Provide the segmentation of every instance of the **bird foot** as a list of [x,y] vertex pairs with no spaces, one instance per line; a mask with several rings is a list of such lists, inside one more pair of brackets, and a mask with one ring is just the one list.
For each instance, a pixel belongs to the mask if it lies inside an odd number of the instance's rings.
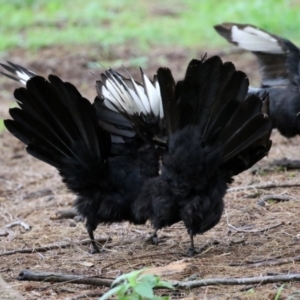
[[154,245],[158,245],[158,238],[156,233],[154,234],[152,234],[147,240],[147,242],[150,242]]
[[190,257],[192,257],[197,254],[201,253],[201,251],[194,250],[196,249],[191,247],[187,250],[187,255]]
[[103,251],[100,251],[99,247],[94,243],[92,243],[91,246],[91,248],[89,252],[92,254],[94,254],[102,252]]
[[152,235],[150,238],[153,245],[158,245],[158,239],[157,235]]

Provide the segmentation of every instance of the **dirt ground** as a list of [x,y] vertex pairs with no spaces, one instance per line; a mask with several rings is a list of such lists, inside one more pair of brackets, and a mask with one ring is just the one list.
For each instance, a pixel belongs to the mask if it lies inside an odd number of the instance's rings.
[[[12,288],[26,299],[97,299],[96,292],[100,294],[108,289],[85,285],[18,281],[17,277],[21,270],[28,269],[34,271],[51,272],[89,276],[99,276],[113,279],[123,273],[147,267],[163,267],[175,262],[186,267],[172,274],[164,274],[163,278],[181,281],[206,278],[247,277],[295,273],[300,273],[299,257],[300,251],[299,187],[293,187],[266,189],[250,189],[227,193],[225,200],[226,207],[221,222],[209,232],[195,238],[196,248],[203,247],[203,252],[191,258],[185,255],[190,240],[182,223],[159,231],[160,242],[158,247],[145,242],[152,230],[150,225],[136,226],[126,223],[103,226],[99,225],[96,231],[96,237],[108,237],[112,239],[103,244],[104,252],[94,255],[89,254],[89,245],[79,245],[75,243],[88,238],[83,222],[72,219],[58,219],[55,212],[70,208],[75,197],[67,191],[55,169],[27,155],[22,144],[10,135],[7,131],[3,131],[0,135],[0,276],[10,284]],[[35,52],[15,50],[0,56],[1,61],[9,60],[22,65],[42,75],[54,73],[71,82],[92,102],[95,95],[94,86],[101,69],[91,71],[88,67],[92,62],[111,61],[124,58],[124,64],[135,77],[139,78],[139,70],[128,65],[129,58],[141,55],[125,47],[103,55],[100,48],[92,47],[82,47],[64,48],[59,47],[43,49]],[[279,283],[260,285],[207,286],[190,290],[176,290],[168,293],[172,299],[275,299],[278,289],[283,285]],[[150,75],[161,65],[169,66],[177,79],[183,76],[186,65],[191,57],[200,57],[205,51],[193,52],[184,49],[152,49],[145,70]],[[297,170],[275,169],[254,174],[250,170],[236,177],[232,187],[244,186],[269,182],[281,183],[285,182],[300,183]],[[274,131],[272,134],[273,146],[268,157],[262,160],[258,165],[262,167],[270,164],[275,159],[281,158],[298,159],[300,137],[287,140]],[[0,76],[0,119],[8,118],[8,108],[13,105],[12,92],[19,84]],[[247,71],[252,82],[258,82],[255,59],[249,54],[222,54],[223,60],[233,60],[239,69]],[[6,251],[52,245],[58,245],[63,242],[71,243],[69,247],[54,249],[42,252],[22,253],[3,255]],[[279,299],[300,299],[300,282],[287,282],[284,287]],[[290,196],[289,201],[269,201],[263,206],[257,204],[263,196],[271,194]],[[20,226],[4,229],[5,225],[20,220],[31,226],[31,230],[26,230]],[[263,264],[270,259],[274,263],[269,265]],[[207,54],[212,55],[219,51],[211,51]]]

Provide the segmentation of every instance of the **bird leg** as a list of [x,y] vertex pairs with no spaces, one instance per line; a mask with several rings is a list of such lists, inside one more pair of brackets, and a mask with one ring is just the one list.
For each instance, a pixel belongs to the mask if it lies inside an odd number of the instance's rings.
[[190,239],[191,243],[190,247],[187,252],[188,256],[195,256],[193,255],[199,253],[199,251],[196,251],[194,245],[194,241],[193,237],[194,237],[192,230],[189,230]]
[[99,247],[98,246],[95,241],[94,237],[94,233],[93,233],[94,231],[92,227],[89,223],[86,223],[86,228],[88,233],[91,240],[91,244],[92,248],[91,250],[91,254],[99,253],[100,251]]
[[157,234],[158,228],[156,228],[152,234],[149,239],[152,243],[152,244],[157,245],[158,243],[158,239]]

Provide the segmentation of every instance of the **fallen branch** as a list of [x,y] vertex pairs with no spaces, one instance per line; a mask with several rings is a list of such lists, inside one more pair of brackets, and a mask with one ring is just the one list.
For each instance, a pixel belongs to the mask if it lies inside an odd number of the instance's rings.
[[[18,253],[27,253],[42,252],[55,249],[66,248],[75,245],[86,245],[92,242],[91,241],[90,239],[86,239],[78,242],[66,242],[58,244],[54,244],[46,246],[44,246],[33,248],[18,249],[0,253],[0,256],[12,255]],[[104,243],[112,239],[108,237],[102,237],[94,240],[97,242]]]
[[283,222],[279,222],[279,223],[260,229],[252,229],[254,230],[248,229],[244,229],[238,228],[228,223],[228,226],[233,229],[239,232],[253,233],[265,231],[278,227],[283,224],[284,224]]
[[[282,274],[284,275],[266,276],[251,277],[239,278],[214,278],[181,282],[182,281],[171,281],[174,287],[179,288],[190,289],[199,287],[203,286],[222,285],[247,285],[264,284],[282,282],[300,281],[300,274]],[[101,286],[110,287],[113,281],[113,280],[104,278],[92,277],[87,277],[80,275],[69,274],[65,274],[42,272],[35,272],[28,270],[22,270],[17,279],[27,281],[38,281],[56,283],[68,283],[85,284],[97,286]]]
[[287,182],[283,183],[277,183],[269,182],[267,183],[254,185],[244,186],[234,187],[227,189],[227,192],[234,192],[242,190],[251,189],[266,189],[275,188],[294,187],[299,187],[300,185],[300,183],[291,183]]
[[113,280],[109,279],[92,277],[88,277],[80,275],[66,274],[55,273],[45,272],[34,272],[30,270],[24,270],[22,271],[21,271],[17,278],[18,280],[25,281],[38,281],[56,283],[63,283],[61,282],[68,283],[85,284],[97,286],[103,286],[110,287],[113,281]]
[[252,277],[240,278],[213,278],[200,280],[181,282],[171,282],[177,288],[185,288],[190,289],[199,287],[203,286],[220,285],[247,285],[264,284],[282,282],[300,281],[300,274],[286,274],[288,275],[265,276]]

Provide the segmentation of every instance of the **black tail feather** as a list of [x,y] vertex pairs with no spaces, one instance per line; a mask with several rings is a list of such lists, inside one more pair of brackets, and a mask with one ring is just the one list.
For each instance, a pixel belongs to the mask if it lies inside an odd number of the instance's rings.
[[261,156],[254,152],[251,154],[247,149],[257,148],[259,143],[262,150],[259,152],[266,154],[270,148],[270,143],[269,139],[271,130],[271,120],[267,117],[268,109],[268,103],[254,94],[246,99],[249,83],[246,74],[240,71],[236,71],[234,65],[230,63],[223,63],[219,57],[212,57],[206,60],[192,60],[188,67],[186,74],[185,79],[177,84],[177,94],[179,98],[181,111],[180,120],[183,127],[189,124],[197,125],[202,133],[202,137],[210,144],[223,145],[223,154],[222,163],[227,165],[229,174],[236,173],[230,171],[230,166],[226,161],[234,161],[239,155],[239,160],[244,160],[244,168],[235,168],[234,163],[231,167],[243,171],[249,166],[261,159]]
[[157,72],[157,78],[160,85],[160,88],[162,99],[164,113],[164,117],[166,124],[167,131],[169,136],[175,132],[178,127],[179,123],[179,119],[180,115],[178,101],[175,96],[175,82],[170,69],[166,68],[159,68]]
[[[96,190],[90,187],[95,186],[97,191],[101,190],[101,180],[105,181],[106,176],[105,171],[105,162],[110,150],[110,135],[99,126],[95,111],[90,102],[82,97],[75,87],[69,83],[64,83],[57,77],[50,75],[48,81],[41,77],[36,76],[28,80],[26,88],[20,88],[16,90],[15,95],[21,108],[14,108],[10,110],[13,120],[5,120],[5,124],[8,130],[27,145],[27,151],[35,157],[57,168],[61,174],[68,187],[76,193],[89,193]],[[82,182],[85,177],[84,184]]]

